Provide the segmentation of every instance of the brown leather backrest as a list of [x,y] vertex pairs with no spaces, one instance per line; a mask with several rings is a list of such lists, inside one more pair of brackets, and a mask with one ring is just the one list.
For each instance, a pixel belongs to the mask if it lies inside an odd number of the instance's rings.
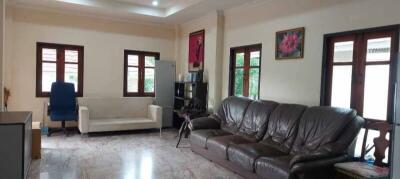
[[267,127],[267,123],[271,113],[275,109],[278,104],[277,102],[269,101],[263,101],[259,100],[261,101],[254,101],[250,103],[245,113],[244,118],[238,132],[238,135],[240,135],[253,139],[257,141],[261,140],[265,133]]
[[246,110],[248,106],[251,102],[252,100],[245,98],[243,98],[231,96],[223,100],[219,108],[216,113],[217,117],[220,118],[221,122],[221,128],[230,132],[235,133],[237,132],[241,124]]
[[287,153],[289,152],[297,133],[299,120],[307,107],[302,105],[292,104],[279,104],[272,113],[269,120],[267,130],[265,135],[261,143],[263,143]]
[[351,122],[355,119],[356,115],[355,110],[350,109],[338,108],[322,106],[312,107],[307,109],[300,120],[298,132],[290,154],[302,154],[321,150],[328,151],[334,146],[329,144],[335,143],[338,139],[341,133],[345,131],[347,125],[351,124]]

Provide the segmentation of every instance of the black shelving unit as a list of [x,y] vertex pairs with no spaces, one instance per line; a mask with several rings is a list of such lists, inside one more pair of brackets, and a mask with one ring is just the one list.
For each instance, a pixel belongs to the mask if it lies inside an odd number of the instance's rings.
[[[175,91],[174,110],[178,111],[181,110],[193,111],[193,113],[199,113],[206,112],[207,110],[207,102],[208,84],[203,82],[176,82],[175,85]],[[174,118],[173,123],[174,127],[179,128],[184,120],[185,119],[180,119],[178,115],[174,113]]]

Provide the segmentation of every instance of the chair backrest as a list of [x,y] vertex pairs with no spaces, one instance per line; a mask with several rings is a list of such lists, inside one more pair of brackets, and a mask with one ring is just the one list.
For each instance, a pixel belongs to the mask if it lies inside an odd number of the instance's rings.
[[[361,156],[361,161],[365,160],[365,155],[373,148],[375,148],[374,155],[375,158],[374,165],[380,166],[384,166],[383,160],[385,157],[385,152],[387,148],[388,148],[390,144],[389,140],[386,139],[386,135],[391,131],[392,127],[389,123],[385,122],[377,122],[371,121],[373,122],[368,122],[365,126],[365,131],[363,141]],[[379,136],[373,139],[373,146],[366,146],[368,135],[368,131],[372,129],[373,130],[377,130],[380,132]]]
[[76,96],[74,86],[72,83],[56,82],[55,81],[52,85],[50,95],[50,101],[51,111],[75,111],[76,109]]

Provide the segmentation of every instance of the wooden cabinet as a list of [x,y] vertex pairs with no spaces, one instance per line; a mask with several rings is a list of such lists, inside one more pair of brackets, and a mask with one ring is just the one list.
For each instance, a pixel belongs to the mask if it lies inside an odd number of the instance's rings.
[[0,170],[1,178],[20,179],[26,178],[28,173],[31,161],[32,132],[32,112],[0,112],[0,166]]
[[[181,110],[186,109],[190,114],[190,110],[191,111],[198,113],[205,112],[207,111],[207,101],[208,85],[207,83],[199,82],[176,82],[175,85],[175,91],[174,110]],[[179,128],[184,120],[181,118],[176,114],[174,114],[174,118],[173,123],[174,127]]]

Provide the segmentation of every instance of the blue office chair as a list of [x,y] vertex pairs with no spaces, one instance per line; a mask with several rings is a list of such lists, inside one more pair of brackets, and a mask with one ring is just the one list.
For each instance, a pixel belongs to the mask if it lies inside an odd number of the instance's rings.
[[[75,88],[74,90],[74,85],[70,83],[58,82],[54,82],[52,85],[50,95],[50,104],[48,107],[48,115],[50,116],[50,120],[53,121],[61,121],[62,125],[62,129],[61,129],[68,137],[68,133],[67,130],[65,126],[65,121],[70,121],[77,120],[78,118],[77,106]],[[49,136],[53,133],[61,130],[49,130],[48,135]]]

